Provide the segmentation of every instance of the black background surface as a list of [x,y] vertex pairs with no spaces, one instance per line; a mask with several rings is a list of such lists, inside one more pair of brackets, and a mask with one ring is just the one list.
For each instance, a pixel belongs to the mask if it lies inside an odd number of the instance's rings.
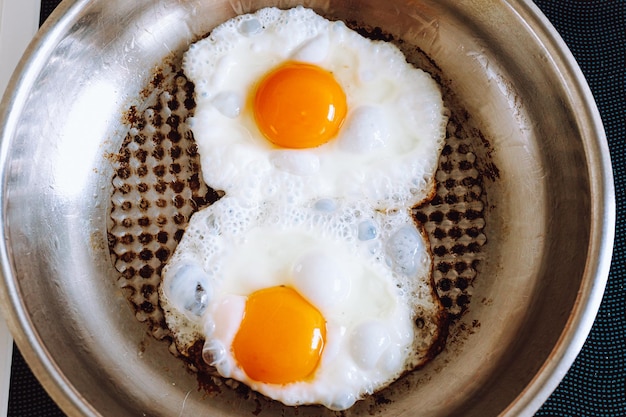
[[[607,134],[615,178],[617,209],[616,239],[609,281],[599,313],[584,347],[574,364],[558,388],[539,411],[536,416],[564,416],[573,417],[598,416],[607,417],[626,416],[626,301],[625,284],[626,280],[624,214],[626,175],[624,168],[626,157],[626,0],[571,1],[535,0],[536,4],[556,28],[570,49],[585,75],[596,100]],[[55,417],[64,415],[47,395],[30,371],[16,347],[14,347],[8,417],[41,416]],[[42,0],[40,23],[44,21],[58,4],[59,0]]]

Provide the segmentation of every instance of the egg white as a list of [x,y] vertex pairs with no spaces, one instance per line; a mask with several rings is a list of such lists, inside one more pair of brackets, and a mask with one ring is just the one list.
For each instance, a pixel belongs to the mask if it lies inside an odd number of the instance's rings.
[[[438,85],[428,74],[410,65],[398,48],[387,42],[368,40],[339,22],[328,21],[310,10],[299,7],[287,10],[269,8],[234,18],[215,28],[208,37],[193,44],[185,54],[183,65],[185,75],[195,83],[196,105],[195,115],[189,120],[199,149],[205,183],[230,195],[253,201],[271,198],[288,198],[290,202],[305,201],[322,197],[367,199],[374,208],[390,209],[414,205],[426,199],[433,191],[435,170],[445,135],[446,113]],[[277,148],[265,139],[256,125],[249,100],[256,85],[264,75],[277,66],[289,60],[313,63],[332,73],[347,95],[348,115],[336,139],[315,148],[299,150]]]
[[[173,332],[181,350],[201,339],[205,340],[204,357],[222,376],[239,380],[258,392],[289,405],[318,403],[337,411],[348,408],[365,395],[377,391],[420,363],[424,353],[415,331],[415,310],[426,312],[425,319],[436,319],[440,307],[430,284],[431,260],[424,237],[412,222],[408,210],[380,213],[360,203],[324,199],[299,207],[267,202],[249,207],[237,198],[227,196],[193,216],[184,236],[163,273],[160,298],[168,326]],[[327,323],[327,339],[318,368],[310,380],[283,385],[268,384],[251,380],[239,366],[231,351],[231,344],[241,321],[247,296],[256,290],[285,284],[295,289],[321,312]]]
[[[201,158],[203,179],[210,187],[225,191],[226,196],[211,206],[194,214],[178,247],[163,272],[159,295],[167,323],[182,354],[199,340],[206,340],[202,357],[224,377],[237,379],[255,390],[287,405],[320,404],[335,410],[347,409],[363,396],[381,389],[425,360],[430,346],[417,336],[415,317],[437,323],[442,309],[431,285],[431,259],[426,239],[411,219],[410,208],[428,198],[434,190],[434,175],[445,135],[446,113],[439,88],[428,74],[409,65],[398,48],[388,43],[369,41],[339,22],[331,22],[306,9],[299,7],[288,10],[270,8],[232,19],[214,29],[207,38],[193,44],[184,56],[183,69],[195,86],[196,110],[189,120]],[[283,385],[266,384],[249,378],[235,360],[230,348],[244,313],[246,297],[257,290],[284,284],[295,289],[321,312],[327,323],[327,339],[318,368],[310,380]],[[336,139],[312,149],[281,149],[268,142],[257,128],[250,103],[255,87],[266,73],[289,60],[313,63],[332,73],[346,94],[348,113]]]

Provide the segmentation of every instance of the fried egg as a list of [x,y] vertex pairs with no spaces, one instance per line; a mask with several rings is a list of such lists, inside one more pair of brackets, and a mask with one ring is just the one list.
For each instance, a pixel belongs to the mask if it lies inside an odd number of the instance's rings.
[[434,175],[445,135],[446,113],[438,85],[427,73],[410,65],[397,47],[387,42],[368,40],[339,22],[331,22],[304,7],[285,10],[268,8],[232,19],[215,28],[208,37],[193,44],[184,55],[183,68],[186,75],[195,84],[196,110],[189,122],[199,149],[205,183],[230,195],[253,202],[270,198],[284,198],[294,203],[324,198],[366,199],[373,208],[390,209],[412,206],[427,199],[434,190]]
[[183,356],[200,340],[205,341],[201,357],[223,377],[239,380],[252,389],[287,405],[320,404],[335,410],[348,409],[360,398],[379,390],[426,361],[436,337],[418,328],[418,323],[434,323],[437,330],[442,308],[431,285],[431,256],[424,236],[411,217],[411,207],[429,198],[433,191],[438,157],[444,141],[447,118],[440,91],[431,76],[409,64],[398,48],[388,43],[369,41],[339,22],[331,22],[302,7],[286,10],[270,8],[229,20],[190,47],[183,59],[184,74],[195,84],[195,115],[187,120],[197,142],[205,183],[226,193],[218,202],[194,214],[177,249],[163,271],[159,297],[167,323]]
[[225,196],[211,206],[194,214],[178,247],[163,271],[159,297],[169,326],[182,352],[198,340],[205,340],[203,358],[223,376],[241,381],[256,391],[287,405],[320,404],[335,410],[347,409],[359,399],[380,389],[423,362],[428,348],[418,336],[415,311],[420,311],[420,320],[438,321],[440,306],[430,284],[431,259],[424,237],[411,219],[409,210],[380,212],[359,201],[323,199],[303,205],[289,205],[274,201],[263,201],[251,207],[237,197]]

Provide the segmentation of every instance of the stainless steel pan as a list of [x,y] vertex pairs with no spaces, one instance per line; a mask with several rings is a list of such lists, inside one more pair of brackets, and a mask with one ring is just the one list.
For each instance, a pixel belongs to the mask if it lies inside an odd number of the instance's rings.
[[[484,151],[499,171],[499,178],[485,183],[487,196],[485,261],[474,284],[471,306],[455,327],[455,337],[433,362],[394,385],[383,403],[364,402],[344,415],[465,416],[532,415],[564,376],[583,344],[599,306],[608,273],[612,247],[615,207],[609,154],[598,112],[581,72],[554,29],[529,1],[442,1],[308,0],[303,3],[330,18],[353,20],[384,29],[425,52],[442,72],[445,83],[477,122],[488,144]],[[0,108],[0,159],[3,238],[0,247],[3,278],[0,293],[3,310],[19,348],[47,390],[67,414],[95,416],[231,416],[257,412],[255,404],[227,390],[215,398],[198,389],[196,378],[168,352],[167,345],[148,336],[145,324],[138,322],[118,286],[107,246],[106,224],[113,172],[107,154],[117,152],[126,130],[120,114],[137,99],[151,72],[168,54],[182,52],[193,40],[227,18],[268,5],[293,6],[296,1],[144,0],[65,0],[36,37],[14,75]],[[286,408],[274,404],[261,410],[261,415],[328,415],[317,407]]]

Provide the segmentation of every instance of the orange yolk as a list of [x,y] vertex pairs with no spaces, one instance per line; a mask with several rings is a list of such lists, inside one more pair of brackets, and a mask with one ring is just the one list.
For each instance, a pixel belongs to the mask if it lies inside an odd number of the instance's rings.
[[284,384],[304,380],[314,372],[320,359],[326,335],[325,320],[318,310],[294,290],[287,287],[280,286],[260,290],[250,295],[246,303],[244,316],[232,345],[233,354],[241,367],[251,379],[265,383]]
[[314,65],[296,62],[290,62],[273,70],[262,79],[254,97],[253,108],[257,125],[265,137],[275,145],[286,148],[312,148],[326,143],[336,135],[345,117],[347,110],[346,95],[331,73]]

